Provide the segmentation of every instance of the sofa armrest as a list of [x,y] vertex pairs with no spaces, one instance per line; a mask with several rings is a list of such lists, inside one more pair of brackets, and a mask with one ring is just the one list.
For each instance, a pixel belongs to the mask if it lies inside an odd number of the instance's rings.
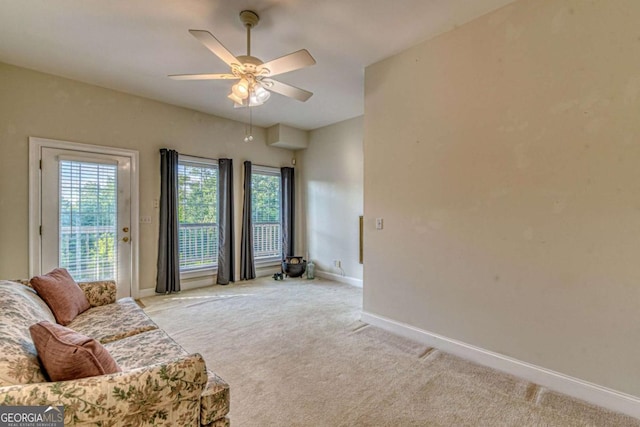
[[78,284],[83,291],[92,308],[93,307],[110,304],[116,302],[116,282],[111,280],[112,281],[79,282]]
[[0,387],[0,405],[43,405],[64,406],[65,426],[88,423],[102,425],[152,425],[161,424],[184,425],[199,425],[201,396],[207,382],[207,374],[204,359],[198,354],[192,354],[170,362],[153,365],[128,371],[70,381],[29,384]]
[[230,402],[229,385],[214,373],[212,372],[208,372],[209,379],[206,387],[203,393],[201,403],[201,425],[208,426],[224,417],[229,411]]

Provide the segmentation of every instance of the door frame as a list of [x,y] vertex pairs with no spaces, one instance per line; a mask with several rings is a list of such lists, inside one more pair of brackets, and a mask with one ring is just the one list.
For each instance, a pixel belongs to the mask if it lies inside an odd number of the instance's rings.
[[134,299],[139,297],[139,154],[137,150],[133,150],[81,143],[35,137],[29,137],[29,273],[30,277],[46,273],[41,271],[42,249],[40,227],[42,223],[41,214],[41,156],[42,148],[49,148],[70,150],[89,153],[97,153],[127,157],[131,158],[131,221],[130,226],[131,248],[131,295]]

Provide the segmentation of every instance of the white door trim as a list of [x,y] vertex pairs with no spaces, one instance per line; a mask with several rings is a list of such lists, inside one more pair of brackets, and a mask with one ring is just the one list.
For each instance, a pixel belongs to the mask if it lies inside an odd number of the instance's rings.
[[124,149],[73,142],[33,137],[29,137],[29,277],[44,273],[40,271],[41,259],[41,241],[40,236],[41,214],[41,188],[40,165],[42,148],[52,148],[72,150],[91,153],[99,153],[127,157],[131,158],[131,222],[130,226],[131,246],[131,295],[135,298],[139,298],[139,153],[135,150]]

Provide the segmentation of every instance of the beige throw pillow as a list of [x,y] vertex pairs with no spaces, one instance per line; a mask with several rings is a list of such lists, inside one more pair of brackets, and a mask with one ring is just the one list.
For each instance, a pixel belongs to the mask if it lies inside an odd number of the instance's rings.
[[41,363],[51,381],[63,381],[120,372],[121,370],[115,361],[105,348],[97,341],[63,326],[46,321],[42,321],[32,325],[29,329]]
[[43,300],[45,301],[55,316],[57,322],[62,325],[67,325],[79,314],[89,309],[90,305],[83,291],[73,279],[65,268],[58,268],[44,275],[33,277],[30,282],[32,286]]

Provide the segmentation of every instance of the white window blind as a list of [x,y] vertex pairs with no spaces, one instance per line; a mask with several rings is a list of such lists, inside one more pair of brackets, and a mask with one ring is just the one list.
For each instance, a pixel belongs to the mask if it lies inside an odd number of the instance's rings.
[[117,165],[104,164],[81,161],[60,160],[59,165],[59,242],[59,265],[67,269],[76,281],[114,280],[117,276]]
[[217,193],[218,171],[217,163],[212,160],[197,159],[191,160],[185,156],[180,156],[178,168],[178,200],[179,236],[179,254],[181,271],[197,270],[213,268],[217,267],[218,251],[218,197]]
[[282,243],[281,226],[281,178],[279,169],[257,166],[253,166],[252,171],[251,183],[252,189],[252,213],[254,256],[255,261],[280,260]]

